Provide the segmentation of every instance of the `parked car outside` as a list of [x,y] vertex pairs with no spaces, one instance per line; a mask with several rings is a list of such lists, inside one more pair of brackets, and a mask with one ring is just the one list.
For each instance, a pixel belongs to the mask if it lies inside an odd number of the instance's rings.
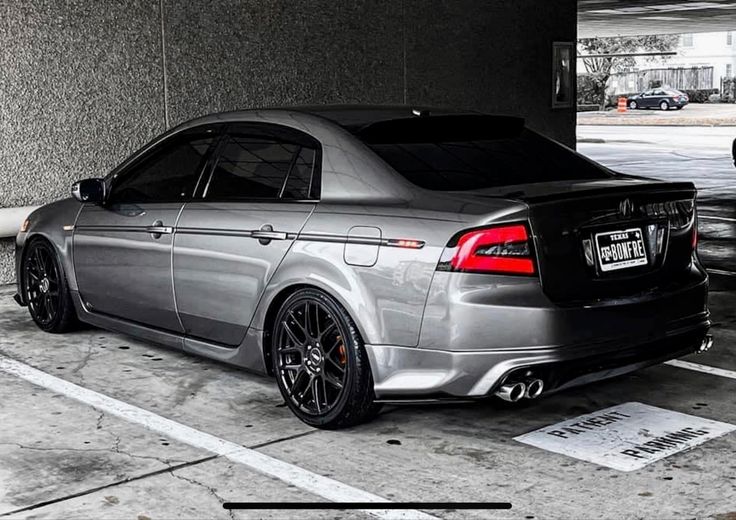
[[680,109],[689,103],[689,98],[685,93],[671,88],[654,88],[628,98],[627,102],[630,109],[640,109],[657,108],[661,110],[668,110],[671,108]]

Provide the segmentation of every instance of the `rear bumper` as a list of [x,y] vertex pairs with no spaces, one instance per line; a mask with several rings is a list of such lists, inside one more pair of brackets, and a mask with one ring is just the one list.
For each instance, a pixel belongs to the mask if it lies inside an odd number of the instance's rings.
[[376,396],[381,399],[416,397],[484,397],[494,392],[509,375],[517,371],[531,373],[545,382],[545,393],[616,376],[698,351],[711,325],[707,313],[691,318],[689,325],[655,340],[632,342],[609,341],[596,344],[539,347],[524,349],[456,352],[405,347],[366,345],[373,372]]
[[419,347],[366,345],[371,362],[377,397],[384,399],[414,396],[435,397],[481,397],[492,393],[511,373],[531,371],[534,377],[544,378],[546,391],[562,388],[614,376],[691,353],[699,349],[710,327],[707,303],[708,279],[703,269],[695,264],[676,287],[623,300],[575,307],[556,306],[543,296],[535,279],[493,282],[486,278],[481,282],[473,275],[448,277],[433,286],[424,317]]

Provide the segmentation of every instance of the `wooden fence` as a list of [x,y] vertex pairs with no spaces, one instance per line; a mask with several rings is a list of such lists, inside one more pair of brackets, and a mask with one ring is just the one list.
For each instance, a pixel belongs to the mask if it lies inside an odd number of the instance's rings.
[[611,95],[640,92],[647,90],[656,84],[682,90],[696,90],[718,88],[714,83],[714,67],[677,68],[663,68],[621,73],[616,73],[611,76],[608,84],[607,93]]

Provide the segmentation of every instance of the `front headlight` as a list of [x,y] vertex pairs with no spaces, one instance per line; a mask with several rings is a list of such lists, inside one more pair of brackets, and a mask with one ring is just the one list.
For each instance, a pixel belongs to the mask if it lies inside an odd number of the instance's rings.
[[30,224],[30,218],[26,218],[21,225],[20,230],[21,233],[23,233],[27,232],[28,229]]

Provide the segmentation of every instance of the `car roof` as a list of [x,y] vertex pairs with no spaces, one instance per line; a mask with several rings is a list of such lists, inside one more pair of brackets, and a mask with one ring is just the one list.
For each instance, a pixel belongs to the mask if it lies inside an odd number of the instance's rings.
[[515,116],[486,114],[478,111],[418,105],[346,104],[336,105],[314,105],[276,106],[237,110],[210,114],[187,121],[174,128],[169,130],[168,134],[189,128],[210,123],[231,122],[242,120],[250,120],[254,114],[258,114],[266,121],[275,114],[292,113],[299,113],[309,116],[321,118],[339,126],[351,133],[356,134],[377,123],[382,123],[412,119],[419,117],[448,116],[482,116],[499,124],[503,124],[512,121],[523,126],[525,119]]

